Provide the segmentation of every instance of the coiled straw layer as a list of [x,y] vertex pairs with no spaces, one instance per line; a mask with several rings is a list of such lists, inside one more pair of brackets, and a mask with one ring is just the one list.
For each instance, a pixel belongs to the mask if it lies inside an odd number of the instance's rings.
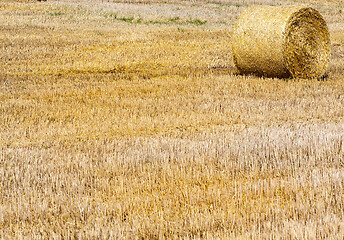
[[270,77],[318,78],[324,75],[329,60],[330,46],[330,37],[326,22],[318,11],[310,7],[294,6],[254,6],[246,9],[240,16],[237,22],[232,35],[232,47],[234,63],[242,74],[253,74]]

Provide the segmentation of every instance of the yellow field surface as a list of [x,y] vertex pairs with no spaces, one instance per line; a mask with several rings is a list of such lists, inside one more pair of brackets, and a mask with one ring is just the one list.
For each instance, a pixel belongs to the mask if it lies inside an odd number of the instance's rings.
[[[41,2],[5,0],[0,2],[0,239],[322,239],[341,239],[344,235],[344,4],[340,1],[224,1],[122,1],[70,0]],[[264,78],[240,75],[234,65],[231,52],[231,32],[236,19],[245,8],[253,4],[283,5],[307,3],[318,10],[327,21],[331,35],[331,58],[326,77],[320,80]]]

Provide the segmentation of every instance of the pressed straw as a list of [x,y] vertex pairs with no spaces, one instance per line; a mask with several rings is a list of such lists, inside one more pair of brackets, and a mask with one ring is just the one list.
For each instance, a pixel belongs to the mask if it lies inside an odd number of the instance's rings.
[[330,36],[326,22],[318,11],[310,7],[294,6],[253,6],[248,8],[242,13],[238,19],[231,38],[234,63],[242,74],[254,74],[262,76],[277,77],[312,78],[318,78],[324,75],[329,60],[330,46]]

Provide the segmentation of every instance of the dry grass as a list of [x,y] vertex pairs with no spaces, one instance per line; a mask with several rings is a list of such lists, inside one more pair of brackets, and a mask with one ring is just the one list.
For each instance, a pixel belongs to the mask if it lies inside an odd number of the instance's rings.
[[[344,233],[344,174],[343,170],[344,140],[344,34],[342,6],[337,2],[314,1],[312,6],[318,9],[329,24],[332,46],[328,77],[322,81],[294,79],[261,78],[237,75],[230,53],[230,33],[235,19],[250,1],[236,7],[220,1],[203,4],[183,2],[144,4],[75,2],[67,1],[38,3],[1,1],[0,9],[0,239],[93,239],[199,239],[248,239],[298,239],[341,238]],[[277,5],[295,2],[272,1]]]

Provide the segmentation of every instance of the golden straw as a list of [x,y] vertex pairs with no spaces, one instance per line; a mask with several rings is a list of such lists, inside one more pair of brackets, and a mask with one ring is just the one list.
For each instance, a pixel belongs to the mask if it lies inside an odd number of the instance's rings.
[[246,9],[240,16],[237,22],[232,35],[232,45],[233,57],[235,64],[241,73],[246,74],[254,74],[262,76],[275,77],[316,78],[318,78],[325,74],[326,68],[329,60],[330,44],[330,38],[327,26],[325,21],[318,11],[310,7],[294,6],[254,6]]

